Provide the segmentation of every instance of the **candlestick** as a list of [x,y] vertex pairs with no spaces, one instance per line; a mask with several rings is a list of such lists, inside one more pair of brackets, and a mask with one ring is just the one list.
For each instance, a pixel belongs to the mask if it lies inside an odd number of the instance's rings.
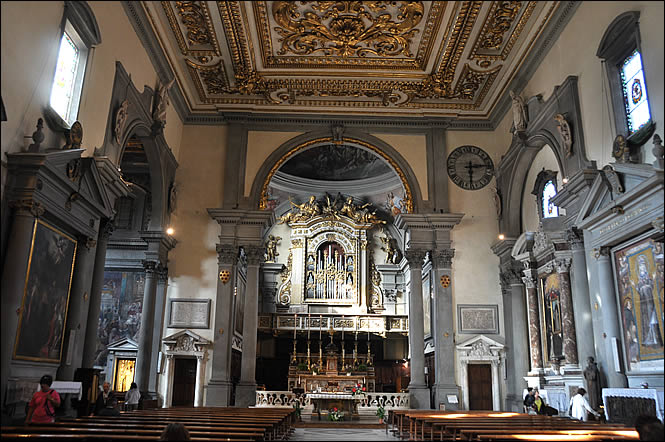
[[322,338],[322,315],[320,315],[320,332],[319,337],[321,341]]
[[294,340],[296,339],[296,335],[297,321],[297,314],[295,314],[294,319]]
[[342,342],[344,339],[344,314],[342,317]]
[[371,318],[367,317],[367,324],[368,328],[367,337],[368,343],[370,340],[370,319]]
[[311,321],[311,317],[310,313],[308,313],[307,330],[307,338],[309,341],[310,337]]

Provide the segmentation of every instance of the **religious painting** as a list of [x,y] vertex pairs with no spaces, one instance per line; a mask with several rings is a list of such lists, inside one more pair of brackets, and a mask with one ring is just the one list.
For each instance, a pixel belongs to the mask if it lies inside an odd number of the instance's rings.
[[620,248],[614,251],[614,265],[623,331],[622,335],[628,371],[648,371],[662,366],[663,354],[663,312],[663,247],[662,243],[646,238]]
[[38,219],[34,225],[24,290],[14,350],[14,358],[36,361],[54,362],[59,363],[61,359],[69,297],[78,241]]
[[560,284],[559,275],[556,273],[552,273],[541,279],[541,310],[542,332],[544,362],[549,362],[562,357],[563,352],[561,301]]
[[109,345],[121,339],[128,338],[138,342],[145,282],[145,273],[141,271],[124,271],[106,270],[104,274],[104,280],[102,288],[100,312],[97,327],[97,344],[93,366],[105,367],[107,362],[108,350]]
[[238,271],[236,280],[237,284],[234,291],[234,306],[235,314],[234,325],[234,329],[237,334],[241,335],[243,334],[244,316],[244,310],[246,287],[246,282],[242,273]]
[[394,190],[390,190],[386,195],[384,206],[385,211],[393,217],[403,213],[408,213],[407,201],[406,201],[404,189],[400,185],[400,187]]
[[117,359],[113,386],[112,389],[119,392],[125,392],[129,390],[132,382],[134,382],[136,359]]
[[428,272],[424,277],[423,275],[422,288],[423,305],[424,321],[424,333],[425,337],[431,334],[431,292],[430,273],[432,272]]

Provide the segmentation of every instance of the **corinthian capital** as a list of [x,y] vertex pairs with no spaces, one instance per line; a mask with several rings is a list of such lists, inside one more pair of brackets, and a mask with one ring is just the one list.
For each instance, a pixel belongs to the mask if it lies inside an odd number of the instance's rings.
[[455,249],[443,249],[441,250],[437,250],[432,253],[432,257],[436,268],[450,268],[452,264],[452,259],[454,256]]
[[409,249],[405,251],[404,255],[410,267],[414,267],[421,268],[427,252],[426,250],[418,249]]
[[248,265],[252,265],[256,266],[260,264],[264,256],[265,252],[265,247],[261,246],[246,246],[244,247]]
[[238,248],[231,244],[217,244],[216,249],[218,257],[218,265],[231,265],[235,264],[238,256]]
[[521,278],[523,279],[522,280],[527,289],[535,289],[536,287],[536,279],[530,276],[525,276]]

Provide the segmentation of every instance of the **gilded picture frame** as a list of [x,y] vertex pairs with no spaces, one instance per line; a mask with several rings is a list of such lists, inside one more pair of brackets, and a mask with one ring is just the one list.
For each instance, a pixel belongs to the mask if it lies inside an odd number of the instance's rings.
[[540,278],[540,295],[541,335],[543,354],[543,362],[549,365],[554,359],[563,357],[563,345],[562,322],[560,282],[558,273],[550,273]]
[[636,373],[662,370],[664,347],[663,298],[664,300],[663,268],[664,264],[662,243],[643,236],[612,249],[612,254],[617,296],[617,303],[620,313],[622,334],[621,338],[625,354],[625,362],[627,373]]
[[62,352],[71,285],[78,243],[74,238],[41,220],[35,220],[27,268],[13,355],[13,359],[61,363]]

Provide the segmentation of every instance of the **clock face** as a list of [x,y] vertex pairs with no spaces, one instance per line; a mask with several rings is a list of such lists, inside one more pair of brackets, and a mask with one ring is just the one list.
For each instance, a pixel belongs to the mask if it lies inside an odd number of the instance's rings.
[[460,187],[466,190],[477,190],[482,188],[488,184],[494,175],[494,168],[492,160],[487,153],[480,148],[475,146],[466,145],[456,148],[449,156],[447,162],[448,175],[453,182]]

